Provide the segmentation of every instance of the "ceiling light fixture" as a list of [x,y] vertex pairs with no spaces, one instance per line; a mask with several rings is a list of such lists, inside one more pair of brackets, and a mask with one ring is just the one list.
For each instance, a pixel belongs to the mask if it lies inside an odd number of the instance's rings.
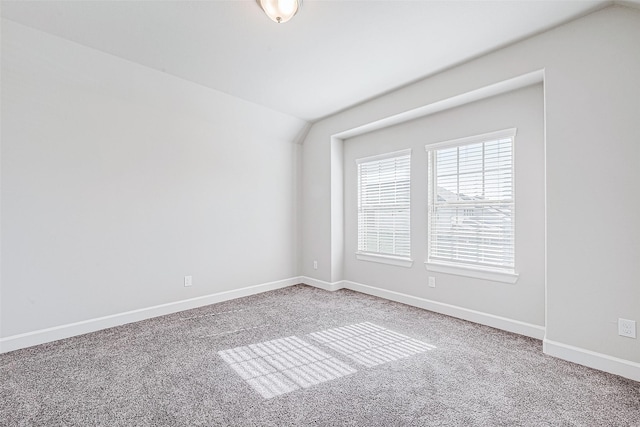
[[298,11],[302,3],[302,0],[256,0],[267,16],[275,22],[282,23],[289,21]]

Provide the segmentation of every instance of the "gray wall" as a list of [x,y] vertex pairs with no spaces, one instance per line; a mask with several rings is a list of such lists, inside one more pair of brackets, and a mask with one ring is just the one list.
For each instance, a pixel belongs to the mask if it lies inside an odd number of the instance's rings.
[[[487,99],[406,123],[345,140],[344,145],[344,186],[345,244],[344,279],[455,305],[528,323],[544,326],[544,134],[542,85],[539,85]],[[516,284],[501,283],[448,274],[429,272],[425,270],[427,223],[427,159],[426,144],[481,134],[514,127],[518,128],[515,145],[516,245],[516,267],[519,277]],[[357,174],[356,159],[408,148],[412,148],[411,169],[411,256],[414,262],[411,268],[375,263],[356,259],[357,243]],[[436,288],[427,287],[428,276],[436,277]]]
[[[300,146],[291,142],[305,125],[303,121],[8,21],[2,21],[2,213],[1,337],[6,337],[161,304],[297,276],[296,195],[296,172]],[[183,275],[193,275],[194,287],[184,288]]]
[[[640,341],[618,336],[616,322],[619,317],[640,320],[640,264],[637,260],[640,252],[640,197],[640,122],[637,117],[640,110],[640,48],[640,10],[621,6],[613,6],[431,77],[316,123],[305,140],[303,153],[302,274],[326,282],[340,281],[344,277],[339,270],[332,271],[332,245],[331,136],[362,125],[534,71],[544,69],[545,102],[547,267],[546,272],[546,340],[636,363],[640,362]],[[461,307],[469,309],[466,295],[451,293],[446,299]],[[389,280],[377,284],[393,290],[399,284]],[[426,289],[412,291],[425,296]],[[318,260],[318,270],[313,269],[313,260]],[[376,276],[370,270],[364,278]],[[433,300],[442,297],[434,293]]]

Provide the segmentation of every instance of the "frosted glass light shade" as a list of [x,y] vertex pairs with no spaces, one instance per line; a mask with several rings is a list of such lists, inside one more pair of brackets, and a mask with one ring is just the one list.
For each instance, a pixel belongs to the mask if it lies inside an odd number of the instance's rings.
[[283,23],[289,21],[298,11],[303,0],[256,0],[269,18],[278,23]]

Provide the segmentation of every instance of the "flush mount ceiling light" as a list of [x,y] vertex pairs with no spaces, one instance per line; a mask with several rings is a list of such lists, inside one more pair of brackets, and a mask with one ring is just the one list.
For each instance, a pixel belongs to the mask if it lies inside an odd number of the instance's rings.
[[302,3],[302,0],[256,0],[267,16],[275,22],[282,23],[289,21],[298,11]]

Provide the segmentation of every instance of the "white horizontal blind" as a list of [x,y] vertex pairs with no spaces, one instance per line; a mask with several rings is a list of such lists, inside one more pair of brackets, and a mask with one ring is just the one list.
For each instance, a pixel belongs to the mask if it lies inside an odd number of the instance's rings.
[[450,146],[438,144],[439,148],[429,150],[429,220],[428,257],[430,262],[442,262],[503,270],[513,272],[515,268],[515,224],[513,170],[513,143],[516,129],[477,137],[464,139],[464,144]]
[[398,256],[409,258],[410,253],[410,150],[390,154],[388,158],[378,156],[373,160],[362,159],[358,161],[358,251],[367,253]]

